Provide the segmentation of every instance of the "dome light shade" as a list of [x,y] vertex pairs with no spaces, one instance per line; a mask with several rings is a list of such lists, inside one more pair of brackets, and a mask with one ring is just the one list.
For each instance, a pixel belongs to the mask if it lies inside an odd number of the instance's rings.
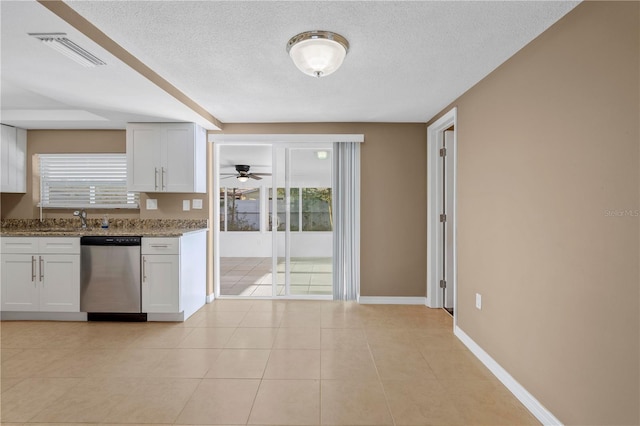
[[246,176],[242,175],[241,176],[237,176],[237,179],[238,181],[243,183],[248,181],[250,179]]
[[305,74],[316,77],[323,77],[331,74],[337,70],[341,65],[349,49],[349,43],[343,36],[329,31],[308,31],[297,35],[291,38],[287,44],[287,50],[296,67]]

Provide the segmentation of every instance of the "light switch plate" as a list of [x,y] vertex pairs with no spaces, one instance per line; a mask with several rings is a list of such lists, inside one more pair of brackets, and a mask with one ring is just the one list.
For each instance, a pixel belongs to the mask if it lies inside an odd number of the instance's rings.
[[147,199],[146,202],[146,209],[149,210],[157,210],[158,206],[157,205],[157,199]]
[[190,200],[183,200],[183,211],[189,211],[190,209]]
[[481,294],[477,293],[476,292],[476,296],[475,305],[478,310],[481,310],[482,308],[482,298]]
[[202,209],[203,207],[203,200],[201,199],[193,199],[192,202],[192,208],[195,209]]

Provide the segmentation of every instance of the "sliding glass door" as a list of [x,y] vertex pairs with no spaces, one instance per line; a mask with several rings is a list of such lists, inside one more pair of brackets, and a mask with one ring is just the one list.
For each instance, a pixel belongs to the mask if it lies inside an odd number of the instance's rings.
[[332,144],[280,144],[264,145],[241,145],[219,146],[218,162],[220,198],[219,211],[219,296],[250,297],[332,298],[333,233]]

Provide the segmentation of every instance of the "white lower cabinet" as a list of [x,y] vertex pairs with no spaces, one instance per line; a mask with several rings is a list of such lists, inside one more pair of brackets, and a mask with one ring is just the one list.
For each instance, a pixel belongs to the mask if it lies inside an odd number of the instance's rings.
[[143,237],[141,250],[142,256],[142,312],[149,314],[149,320],[185,320],[206,303],[206,231],[186,233],[181,237],[170,238],[150,237]]
[[142,311],[148,313],[175,313],[180,312],[179,259],[179,255],[142,255],[143,262],[142,297]]
[[54,312],[79,312],[80,292],[80,255],[79,238],[33,237],[3,237],[1,247],[2,252],[1,261],[1,300],[0,305],[3,311]]

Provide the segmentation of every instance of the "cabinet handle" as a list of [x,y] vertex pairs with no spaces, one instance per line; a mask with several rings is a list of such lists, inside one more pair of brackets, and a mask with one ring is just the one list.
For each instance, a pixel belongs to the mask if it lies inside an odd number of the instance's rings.
[[36,270],[35,272],[36,265],[36,261],[35,256],[32,256],[32,282],[35,282],[36,276]]
[[162,174],[161,180],[162,186],[162,190],[166,190],[165,179],[165,175],[166,171],[164,167],[161,168]]
[[168,244],[151,244],[150,247],[157,248],[168,248]]
[[39,264],[40,270],[39,281],[41,281],[42,283],[44,276],[44,264],[42,256],[39,256]]
[[158,190],[158,169],[156,166],[154,169],[154,182],[155,190]]
[[142,266],[143,274],[143,282],[147,281],[146,280],[146,259],[147,258],[143,257],[143,262]]

